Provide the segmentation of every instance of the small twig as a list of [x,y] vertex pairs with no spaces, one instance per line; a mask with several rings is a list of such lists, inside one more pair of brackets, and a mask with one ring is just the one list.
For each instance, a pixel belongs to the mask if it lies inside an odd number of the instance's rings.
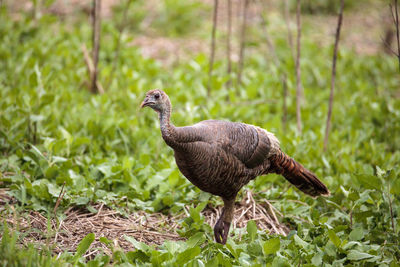
[[251,206],[253,211],[253,219],[255,216],[256,204],[254,199],[252,195],[252,193],[249,189],[249,191],[247,191],[247,196],[250,202],[251,202]]
[[57,199],[55,206],[53,210],[53,213],[56,214],[57,209],[61,201],[62,200],[64,195],[66,191],[64,191],[64,188],[66,183],[65,180],[62,186],[61,190]]
[[236,220],[236,221],[240,221],[240,220],[252,207],[253,206],[249,206],[246,210],[243,210],[241,214]]
[[394,9],[394,13],[393,14],[393,9],[390,3],[390,7],[392,18],[395,25],[396,32],[397,48],[397,55],[399,63],[399,71],[400,69],[400,36],[399,25],[398,8],[398,0],[394,0],[394,5],[395,5]]
[[208,98],[211,94],[212,74],[213,70],[214,61],[215,53],[215,46],[216,32],[217,26],[218,6],[218,0],[214,0],[214,4],[213,21],[212,33],[211,40],[211,46],[210,55],[209,68],[208,75],[209,77],[207,89],[207,92]]
[[102,203],[97,213],[94,217],[97,218],[100,214],[103,208],[104,204],[105,203]]
[[97,251],[98,253],[98,249],[96,249],[92,251],[87,253],[87,254],[82,257],[86,258],[96,253]]
[[275,233],[280,234],[281,234],[281,233],[277,227],[275,222],[273,222],[273,221],[270,217],[269,219],[269,214],[266,212],[262,212],[264,211],[259,209],[261,209],[259,206],[258,208],[261,214],[265,214],[264,218],[265,216],[265,218],[268,222],[275,232]]
[[92,93],[96,93],[100,92],[100,91],[97,85],[98,71],[98,63],[99,55],[100,43],[101,21],[101,0],[93,0],[92,15],[92,29],[93,27],[92,36],[93,48],[92,52],[93,64],[94,69],[93,74],[91,77],[91,91]]
[[55,238],[54,239],[54,243],[57,243],[58,234],[60,230],[60,228],[61,228],[63,224],[63,219],[62,221],[61,219],[60,224],[57,230],[56,231]]
[[329,133],[331,125],[331,120],[333,104],[334,90],[335,86],[336,70],[336,64],[338,51],[338,47],[340,38],[340,32],[343,18],[344,0],[341,0],[340,5],[340,9],[338,18],[338,22],[336,31],[334,49],[332,66],[331,83],[328,112],[326,126],[325,130],[324,145],[324,151],[326,151],[328,145],[329,137]]
[[274,211],[274,209],[279,212],[277,213],[280,214],[281,217],[283,215],[274,207],[273,206],[269,201],[265,200],[268,206],[270,214],[271,214],[276,222],[279,223],[279,221]]
[[85,62],[88,69],[89,75],[91,80],[94,73],[94,67],[93,62],[89,54],[85,44],[83,43],[81,46],[81,50],[82,50]]
[[382,43],[384,44],[387,50],[385,50],[389,53],[393,53],[392,54],[397,57],[397,52],[393,50],[390,44],[389,42],[388,44],[387,40],[386,42],[382,36],[381,37]]
[[[95,71],[95,68],[92,60],[87,49],[85,44],[82,44],[81,47],[86,65],[89,73],[90,80],[91,80],[92,82]],[[98,90],[100,94],[104,94],[104,90],[102,86],[99,81],[96,81],[96,85]]]

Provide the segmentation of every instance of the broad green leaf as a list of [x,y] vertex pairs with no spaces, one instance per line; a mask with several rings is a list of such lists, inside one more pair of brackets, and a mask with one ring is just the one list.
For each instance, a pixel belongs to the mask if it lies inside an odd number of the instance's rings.
[[263,254],[263,248],[260,242],[256,241],[254,242],[250,242],[247,246],[247,250],[248,254],[252,255],[253,256],[262,256]]
[[201,232],[199,232],[189,238],[186,242],[187,247],[190,248],[196,246],[198,246],[204,242],[206,238],[205,237],[205,233]]
[[165,195],[162,199],[162,201],[164,205],[169,206],[173,205],[174,201],[173,196],[169,194]]
[[400,177],[397,177],[392,183],[390,189],[390,193],[394,195],[400,195]]
[[255,238],[257,234],[257,228],[256,224],[253,220],[249,220],[251,221],[248,221],[247,226],[247,231],[250,237],[250,240],[253,241],[254,241]]
[[328,230],[328,236],[329,238],[336,247],[340,247],[341,245],[341,241],[340,239],[333,230],[329,229],[331,230]]
[[362,228],[360,227],[356,227],[358,228],[353,229],[349,235],[349,239],[355,241],[361,240],[363,238],[364,234],[364,232]]
[[151,249],[148,245],[142,242],[139,242],[134,238],[130,236],[124,235],[124,238],[129,242],[133,244],[135,248],[144,252],[149,252]]
[[196,211],[200,213],[202,211],[203,211],[206,206],[207,206],[208,202],[209,201],[204,201],[200,203],[196,206],[195,210],[196,208]]
[[266,255],[271,254],[275,254],[280,248],[280,239],[278,238],[273,238],[264,242],[263,246],[263,250]]
[[376,176],[372,175],[364,174],[356,174],[355,176],[360,183],[364,186],[369,189],[372,189],[381,190],[382,186],[382,184],[381,179]]
[[75,199],[74,202],[76,205],[87,205],[85,204],[89,203],[89,201],[90,199],[86,197],[79,197]]
[[167,240],[167,241],[164,242],[164,245],[168,252],[172,254],[175,254],[179,249],[180,251],[181,245],[179,242]]
[[[289,261],[286,259],[282,257],[278,256],[276,258],[275,256],[272,262],[271,267],[291,267],[294,265],[291,265]],[[259,267],[264,266],[262,265],[258,265]]]
[[350,260],[361,260],[371,258],[373,257],[373,255],[355,250],[350,250],[348,254],[347,253],[347,258]]
[[34,152],[35,152],[41,157],[44,159],[46,159],[46,158],[42,153],[36,146],[32,145],[31,146],[32,148]]
[[181,266],[190,260],[194,258],[198,255],[199,255],[201,251],[200,247],[196,246],[197,247],[190,248],[184,251],[177,255],[177,257],[176,264]]
[[310,245],[305,241],[302,239],[296,234],[295,236],[294,234],[294,240],[296,244],[306,249],[308,249]]
[[316,266],[321,266],[322,262],[323,254],[322,252],[319,252],[315,254],[311,260],[311,263]]
[[196,209],[192,207],[190,207],[189,211],[191,219],[192,218],[194,222],[196,222],[200,221],[200,212]]
[[60,192],[61,189],[54,185],[55,184],[49,183],[47,184],[48,190],[48,191],[53,197],[57,197],[58,199]]
[[344,245],[343,246],[342,248],[345,250],[347,250],[351,248],[357,247],[358,246],[359,246],[363,245],[359,242],[355,241],[350,241]]
[[46,178],[50,180],[54,179],[57,175],[59,172],[59,167],[55,165],[52,166],[46,169],[45,174]]
[[248,254],[244,253],[241,253],[239,258],[239,262],[241,266],[249,266],[249,267],[253,265],[252,262],[251,258]]
[[95,235],[94,233],[90,233],[84,237],[79,244],[78,244],[76,253],[74,257],[77,259],[86,253],[86,251],[87,251],[94,240],[95,239]]
[[111,169],[111,166],[107,165],[100,165],[102,166],[98,166],[97,169],[102,173],[103,173],[105,178],[107,178],[113,175],[113,173]]
[[50,159],[52,159],[52,163],[56,163],[69,161],[68,160],[68,159],[63,157],[55,156],[54,156]]

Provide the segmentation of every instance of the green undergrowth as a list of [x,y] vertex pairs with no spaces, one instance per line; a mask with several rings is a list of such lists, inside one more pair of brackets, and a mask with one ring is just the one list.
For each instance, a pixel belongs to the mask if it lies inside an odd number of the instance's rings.
[[[88,76],[81,49],[83,43],[90,47],[90,23],[80,21],[67,23],[47,14],[36,21],[26,14],[18,20],[11,19],[3,6],[0,17],[0,187],[9,188],[8,194],[19,200],[14,208],[20,213],[29,210],[39,211],[46,215],[52,212],[64,182],[66,192],[56,213],[60,219],[67,207],[80,206],[96,213],[93,203],[103,203],[126,214],[139,210],[169,214],[182,213],[184,205],[191,207],[186,219],[180,222],[179,234],[189,239],[185,242],[166,241],[162,246],[149,246],[126,237],[138,249],[127,252],[113,246],[112,240],[100,240],[114,251],[110,257],[101,252],[90,261],[83,256],[94,238],[93,234],[85,237],[75,254],[68,252],[53,256],[50,248],[32,244],[20,249],[23,232],[8,230],[6,223],[1,222],[2,238],[0,261],[3,265],[80,265],[101,266],[109,264],[172,266],[263,266],[267,265],[280,266],[398,266],[400,262],[399,240],[400,188],[400,123],[399,76],[395,59],[384,55],[364,56],[343,48],[339,53],[335,98],[329,147],[325,153],[322,149],[329,94],[332,47],[321,47],[303,38],[302,75],[305,96],[302,111],[303,133],[299,134],[296,129],[294,65],[285,40],[286,35],[272,29],[278,55],[283,64],[279,68],[274,65],[271,57],[265,57],[265,44],[255,43],[245,62],[243,82],[238,91],[226,89],[227,78],[225,61],[216,60],[211,96],[207,98],[208,56],[200,53],[190,60],[167,67],[152,59],[142,58],[139,48],[129,45],[135,35],[124,34],[114,75],[112,71],[118,37],[117,22],[105,19],[100,54],[100,81],[108,87],[103,95],[93,95],[87,91]],[[290,226],[289,236],[270,235],[250,221],[246,229],[234,229],[226,246],[214,243],[212,229],[199,214],[208,202],[221,205],[221,200],[201,192],[185,179],[175,165],[172,151],[161,138],[156,114],[150,110],[140,110],[139,106],[147,90],[160,87],[169,94],[173,105],[172,121],[178,126],[189,125],[210,118],[244,122],[260,126],[274,133],[281,142],[282,149],[314,172],[325,182],[333,195],[328,198],[311,199],[290,186],[283,177],[272,175],[260,177],[246,186],[254,193],[257,202],[267,199],[284,214],[283,222]],[[288,74],[287,127],[282,124],[282,89],[280,77],[284,70]],[[188,21],[167,31],[163,34],[188,34],[182,28]],[[173,14],[165,17],[166,22],[180,20]],[[13,212],[7,204],[2,211],[3,215]]]

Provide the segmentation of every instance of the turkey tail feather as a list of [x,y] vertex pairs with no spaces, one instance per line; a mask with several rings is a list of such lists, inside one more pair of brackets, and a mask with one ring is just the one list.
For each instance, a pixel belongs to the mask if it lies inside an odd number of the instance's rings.
[[305,168],[299,163],[281,151],[280,151],[272,158],[272,164],[273,172],[279,174],[283,175],[289,182],[295,186],[300,190],[305,193],[313,197],[316,197],[321,195],[328,196],[330,195],[330,193],[326,186],[310,171]]

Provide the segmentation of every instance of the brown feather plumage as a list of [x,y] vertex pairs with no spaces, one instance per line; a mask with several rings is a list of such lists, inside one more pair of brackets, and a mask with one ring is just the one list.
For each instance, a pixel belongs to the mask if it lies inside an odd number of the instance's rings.
[[275,173],[283,175],[288,181],[294,185],[300,190],[305,193],[313,197],[322,195],[329,196],[330,193],[326,186],[310,171],[306,169],[299,163],[281,151],[278,152],[271,160],[271,171]]
[[225,243],[229,229],[230,222],[232,221],[234,208],[234,199],[241,188],[251,180],[263,174],[274,173],[282,174],[285,178],[303,192],[314,197],[321,195],[329,195],[328,189],[314,174],[286,155],[280,150],[279,142],[274,135],[258,127],[242,123],[214,120],[208,120],[200,122],[192,126],[176,127],[170,122],[171,105],[168,97],[163,91],[155,89],[148,92],[141,106],[149,106],[159,114],[161,132],[164,140],[174,151],[175,159],[178,167],[185,177],[196,186],[202,190],[221,197],[225,204],[224,212],[214,228],[216,242]]

